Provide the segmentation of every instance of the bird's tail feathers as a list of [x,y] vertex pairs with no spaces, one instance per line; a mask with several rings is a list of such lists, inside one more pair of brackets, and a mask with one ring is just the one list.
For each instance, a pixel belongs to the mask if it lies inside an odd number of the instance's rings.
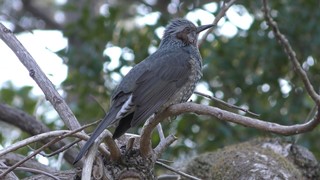
[[75,159],[73,163],[74,164],[78,162],[84,155],[87,151],[92,145],[97,137],[111,124],[113,123],[114,119],[110,113],[108,113],[105,117],[100,123],[94,131],[89,139],[81,149],[79,153]]

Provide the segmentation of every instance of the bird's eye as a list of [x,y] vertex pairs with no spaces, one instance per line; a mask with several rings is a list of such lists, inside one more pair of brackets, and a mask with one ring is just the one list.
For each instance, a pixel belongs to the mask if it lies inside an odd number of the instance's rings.
[[190,33],[191,31],[192,30],[188,27],[185,28],[187,29],[185,29],[187,33]]

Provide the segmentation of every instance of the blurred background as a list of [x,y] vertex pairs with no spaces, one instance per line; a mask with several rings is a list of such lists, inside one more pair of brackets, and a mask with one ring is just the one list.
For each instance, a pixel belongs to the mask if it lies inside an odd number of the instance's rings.
[[[98,120],[103,117],[109,106],[110,95],[123,76],[134,66],[156,50],[159,44],[165,27],[172,18],[183,17],[199,25],[212,23],[223,2],[217,1],[199,0],[195,1],[177,0],[100,0],[93,1],[79,0],[0,0],[0,22],[13,31],[18,38],[31,54],[65,99],[82,125]],[[285,125],[291,125],[307,121],[314,104],[307,94],[300,79],[294,71],[286,55],[265,22],[260,1],[238,1],[229,10],[200,48],[203,59],[203,78],[197,87],[197,91],[211,95],[235,105],[246,108],[260,115],[260,119]],[[164,153],[163,158],[175,161],[182,161],[201,153],[215,150],[228,145],[259,137],[280,137],[308,148],[320,159],[319,127],[311,132],[296,136],[284,137],[226,122],[210,117],[185,114],[163,123],[165,134],[175,134],[179,139]],[[286,36],[294,49],[299,60],[317,91],[319,91],[320,79],[319,73],[320,21],[319,1],[291,1],[281,0],[279,1],[270,1],[271,15],[278,23],[280,29]],[[0,102],[15,107],[35,116],[53,130],[66,128],[57,113],[45,99],[41,91],[30,77],[27,71],[4,42],[0,41]],[[0,120],[0,149],[29,136],[28,134]],[[214,106],[245,115],[245,113],[227,108],[200,96],[192,95],[192,101],[207,105]],[[54,165],[56,161],[39,156],[41,163]],[[19,152],[26,154],[31,150],[23,147]],[[153,138],[154,144],[160,140],[155,132]],[[134,133],[139,133],[139,128],[131,130]],[[86,131],[91,132],[94,126]]]

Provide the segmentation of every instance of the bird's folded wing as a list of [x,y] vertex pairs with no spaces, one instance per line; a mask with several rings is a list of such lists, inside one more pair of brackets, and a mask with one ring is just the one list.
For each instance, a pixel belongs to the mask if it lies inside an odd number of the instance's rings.
[[187,83],[191,68],[189,61],[191,57],[188,52],[182,51],[176,52],[169,52],[158,58],[153,60],[154,61],[147,71],[146,71],[137,79],[136,83],[136,87],[133,91],[133,101],[136,107],[131,126],[135,126],[143,122],[150,116],[154,113],[174,95],[183,85]]

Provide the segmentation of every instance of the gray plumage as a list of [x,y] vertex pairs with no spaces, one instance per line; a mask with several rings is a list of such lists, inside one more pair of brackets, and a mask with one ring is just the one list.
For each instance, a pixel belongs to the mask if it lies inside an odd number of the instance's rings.
[[187,101],[193,93],[196,84],[202,76],[201,69],[201,57],[197,45],[198,33],[213,26],[207,25],[197,27],[189,21],[184,19],[173,19],[166,28],[163,38],[157,51],[131,69],[129,73],[122,80],[112,95],[111,108],[105,117],[95,130],[76,158],[74,163],[80,160],[85,153],[91,146],[96,138],[101,134],[103,130],[112,124],[118,124],[113,135],[114,140],[122,135],[131,127],[137,126],[145,122],[152,114],[161,112],[171,105]]

